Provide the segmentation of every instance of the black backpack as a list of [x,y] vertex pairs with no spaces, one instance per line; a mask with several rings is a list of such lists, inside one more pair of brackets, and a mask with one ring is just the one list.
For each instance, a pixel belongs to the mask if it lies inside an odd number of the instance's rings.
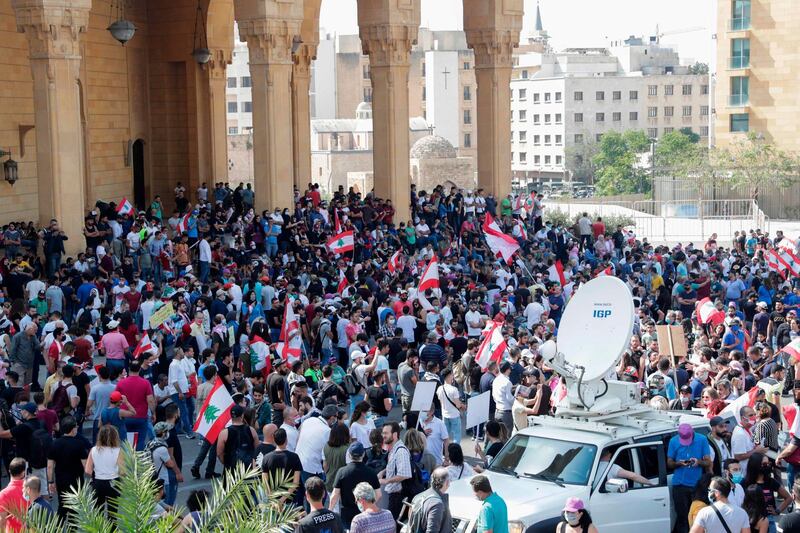
[[47,467],[47,459],[50,448],[52,444],[52,437],[48,431],[41,426],[33,430],[31,441],[31,447],[29,453],[29,462],[31,467],[35,469],[41,469]]
[[[155,461],[153,455],[155,451],[159,448],[163,447],[167,447],[163,441],[158,439],[154,439],[149,442],[145,448],[148,454],[150,461],[155,469]],[[154,478],[158,478],[160,472],[164,466],[163,462],[154,473]]]
[[225,458],[226,461],[225,468],[233,467],[240,462],[249,468],[253,461],[255,453],[255,449],[251,433],[251,428],[247,425],[232,425],[228,427],[228,438],[226,443]]
[[352,373],[347,373],[343,379],[343,386],[346,392],[349,396],[353,396],[359,393],[362,388],[362,386],[357,379]]
[[48,408],[53,410],[60,416],[71,411],[71,406],[68,391],[68,387],[73,384],[64,385],[62,381],[59,381],[48,404]]
[[411,470],[412,474],[410,478],[403,480],[401,483],[402,488],[401,493],[404,499],[405,498],[411,499],[425,490],[429,487],[430,474],[417,462],[413,460],[409,451],[409,455],[411,466]]

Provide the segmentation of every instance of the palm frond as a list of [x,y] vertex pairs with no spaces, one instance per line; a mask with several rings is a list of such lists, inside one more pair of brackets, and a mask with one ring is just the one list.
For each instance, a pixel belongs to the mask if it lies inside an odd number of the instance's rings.
[[68,530],[73,531],[78,531],[82,533],[111,533],[115,531],[114,524],[106,518],[104,511],[99,507],[93,490],[89,483],[81,483],[75,488],[64,494],[65,505],[71,512],[68,522]]
[[57,516],[53,516],[48,513],[41,507],[37,506],[28,512],[21,511],[12,513],[23,525],[26,531],[41,533],[62,533],[64,530],[64,524]]

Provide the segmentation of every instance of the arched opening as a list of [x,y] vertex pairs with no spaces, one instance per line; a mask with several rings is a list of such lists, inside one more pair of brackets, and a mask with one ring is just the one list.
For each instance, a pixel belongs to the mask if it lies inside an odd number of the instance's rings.
[[132,150],[133,182],[134,202],[139,209],[146,208],[145,172],[144,149],[144,140],[138,139],[133,143]]

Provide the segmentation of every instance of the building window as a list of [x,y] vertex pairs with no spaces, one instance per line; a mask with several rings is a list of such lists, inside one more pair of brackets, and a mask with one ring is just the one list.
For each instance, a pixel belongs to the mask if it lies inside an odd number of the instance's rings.
[[555,102],[558,103],[562,101],[562,93],[560,92],[555,92]]
[[519,89],[519,100],[522,101],[526,101],[527,99],[527,90],[523,88],[524,89]]
[[519,142],[522,143],[526,143],[527,141],[527,132],[525,131],[519,131]]
[[709,86],[706,84],[702,85],[701,86],[701,94],[704,95],[708,95],[709,93]]
[[560,155],[556,155],[555,157],[556,165],[561,165],[562,163],[562,156]]
[[551,124],[551,114],[545,114],[544,117],[544,123],[547,124]]
[[657,113],[657,107],[653,106],[649,106],[651,107],[648,107],[648,117],[650,118],[654,118],[658,116]]
[[574,134],[574,143],[579,144],[583,143],[583,134]]
[[363,101],[366,102],[371,102],[372,100],[372,88],[370,87],[364,87],[363,90]]
[[632,121],[638,121],[638,112],[632,111],[633,112],[629,112],[629,120]]
[[[539,124],[540,122],[540,115],[538,114],[534,114],[533,116],[533,120],[534,124]],[[523,115],[524,111],[520,111],[520,120],[522,120]]]
[[595,141],[599,143],[600,142],[602,141],[602,133],[599,133],[595,135]]
[[539,155],[534,155],[534,163],[535,165],[539,165],[541,160]]
[[749,132],[749,113],[739,113],[737,114],[731,114],[730,119],[730,132]]
[[648,88],[648,95],[651,96],[657,96],[658,90],[657,92],[658,86],[656,85],[649,85]]
[[555,115],[555,123],[558,124],[562,124],[562,114],[558,113],[556,114]]
[[252,102],[250,101],[246,101],[242,103],[242,112],[247,113],[252,113]]
[[241,79],[241,87],[244,88],[249,88],[252,86],[251,77],[249,76],[243,76]]
[[682,95],[688,96],[687,95],[692,95],[692,85],[690,84],[684,84],[682,87]]
[[555,135],[555,145],[557,146],[561,146],[563,143],[563,136],[559,134],[557,135]]
[[672,117],[674,114],[674,107],[672,106],[665,106],[664,109],[664,116],[667,117]]
[[615,101],[617,101],[621,100],[621,91],[613,91],[612,95],[612,99]]
[[426,86],[423,86],[422,89],[422,101],[425,102],[426,100]]
[[551,93],[547,92],[548,93],[544,93],[544,102],[546,103],[550,103],[551,101]]
[[583,122],[583,113],[574,113],[574,122]]
[[709,114],[709,106],[705,105],[701,106],[700,107],[700,115],[703,116],[708,116]]
[[664,93],[666,96],[670,96],[674,94],[674,86],[670,84],[671,85],[665,85],[664,88]]
[[648,128],[647,133],[649,138],[654,139],[656,139],[658,135],[658,129],[656,128]]
[[749,101],[749,78],[745,76],[738,76],[734,77],[731,77],[731,81],[730,106],[741,106],[746,105]]
[[540,145],[541,137],[540,135],[534,135],[533,139],[534,139],[533,145],[538,146]]
[[670,133],[674,131],[674,128],[672,127],[665,127],[663,131],[665,133],[663,134],[667,134]]
[[731,29],[735,31],[749,29],[750,27],[751,4],[751,0],[733,0],[732,5]]
[[545,155],[544,158],[545,165],[548,166],[551,164],[551,156],[549,155]]
[[528,79],[528,70],[522,70],[521,74],[521,78],[524,79]]
[[522,163],[527,163],[527,153],[525,152],[520,152],[519,155],[519,162]]
[[582,155],[577,155],[574,157],[575,165],[578,166],[582,165],[584,160]]
[[604,91],[596,91],[596,100],[599,101],[603,101],[604,99]]
[[596,114],[596,122],[604,122],[605,118],[604,113],[600,112],[599,112],[597,113]]
[[464,101],[471,101],[471,87],[467,85],[465,85],[463,89],[463,97]]
[[574,100],[577,101],[582,101],[583,99],[583,92],[581,91],[575,91],[574,94]]
[[614,112],[612,115],[612,120],[615,122],[617,122],[621,121],[621,112]]
[[233,135],[239,134],[238,133],[238,128],[236,127],[229,127],[228,130],[228,134]]
[[233,77],[228,77],[227,80],[227,87],[230,88],[236,88],[237,86],[237,78]]
[[550,146],[551,144],[551,135],[545,135],[544,138],[544,145],[546,146]]
[[[423,60],[423,62],[421,62],[421,76],[424,77],[426,76],[426,64]],[[369,76],[365,76],[365,80],[367,77]],[[367,68],[366,65],[365,68]]]
[[540,93],[533,93],[533,103],[536,104],[540,103]]
[[471,134],[469,133],[465,133],[463,139],[463,147],[466,148],[470,148],[471,146]]
[[227,112],[230,113],[237,113],[238,111],[238,106],[237,102],[228,102],[227,105]]
[[464,62],[463,65],[463,70],[470,70],[471,68],[471,63],[469,62]]
[[629,100],[632,101],[638,101],[638,91],[634,90],[629,92]]
[[707,126],[701,126],[700,131],[701,136],[707,137],[709,133],[709,127]]
[[471,110],[467,109],[465,109],[463,113],[463,123],[466,125],[471,124]]
[[735,69],[741,69],[749,66],[750,56],[750,40],[746,38],[731,39],[731,61],[730,68]]
[[691,117],[692,115],[692,106],[690,105],[685,105],[687,106],[682,106],[682,116],[685,117]]

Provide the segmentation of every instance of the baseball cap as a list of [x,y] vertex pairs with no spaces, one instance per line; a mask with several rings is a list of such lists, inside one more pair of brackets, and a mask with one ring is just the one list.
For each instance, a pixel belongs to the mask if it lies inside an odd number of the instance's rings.
[[693,440],[694,430],[690,424],[686,423],[681,423],[678,428],[679,443],[683,446],[687,446],[691,444]]
[[563,509],[564,512],[570,512],[574,513],[585,509],[584,502],[579,498],[575,497],[571,497],[566,500],[565,505]]
[[35,415],[37,411],[37,407],[35,403],[33,402],[27,402],[20,407],[20,409],[28,412]]
[[109,397],[110,401],[114,403],[121,401],[122,397],[121,393],[118,391],[112,391]]
[[172,429],[173,425],[163,421],[155,424],[153,430],[156,435],[161,435],[168,432]]
[[331,405],[329,404],[324,407],[322,411],[322,417],[324,418],[328,418],[336,416],[338,416],[338,409],[336,405]]
[[364,445],[357,441],[351,444],[348,449],[348,452],[351,458],[359,458],[364,456],[365,450]]
[[119,326],[119,322],[116,320],[112,320],[108,322],[107,327],[110,329],[114,329],[118,327]]
[[710,419],[709,424],[712,428],[721,424],[724,423],[725,419],[723,417],[719,416],[715,416]]
[[691,387],[688,385],[684,385],[680,387],[680,392],[685,393],[691,393],[692,391]]

